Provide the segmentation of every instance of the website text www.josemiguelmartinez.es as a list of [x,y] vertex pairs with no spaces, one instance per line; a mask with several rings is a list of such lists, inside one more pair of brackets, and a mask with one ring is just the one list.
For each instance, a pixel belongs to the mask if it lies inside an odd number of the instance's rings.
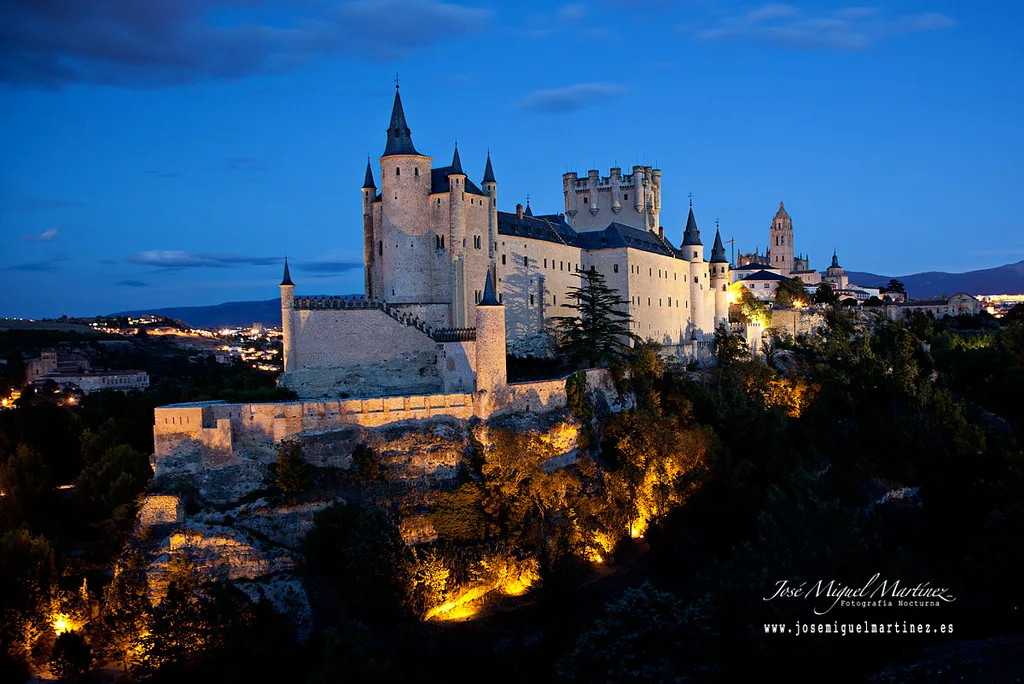
[[810,634],[830,634],[844,636],[858,634],[953,634],[953,624],[944,623],[935,624],[929,623],[917,623],[909,621],[885,622],[862,621],[858,622],[841,622],[837,621],[805,623],[797,620],[794,624],[780,623],[764,623],[764,634],[776,634],[796,636]]

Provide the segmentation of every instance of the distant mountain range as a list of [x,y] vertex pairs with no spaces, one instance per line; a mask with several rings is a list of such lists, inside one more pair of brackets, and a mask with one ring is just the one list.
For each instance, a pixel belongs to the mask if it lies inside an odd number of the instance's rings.
[[[995,268],[959,273],[930,272],[898,276],[892,276],[853,271],[847,271],[851,283],[866,286],[887,285],[890,279],[895,278],[903,282],[910,297],[919,299],[950,295],[963,291],[972,294],[993,294],[1024,293],[1024,261]],[[180,320],[195,328],[243,327],[258,322],[271,326],[280,326],[280,299],[261,301],[230,302],[211,306],[179,307],[121,312],[116,315],[139,315],[152,314]]]
[[922,299],[950,295],[963,291],[973,295],[988,294],[1015,294],[1024,293],[1024,260],[994,268],[959,273],[929,272],[898,276],[879,275],[865,272],[846,271],[851,283],[870,287],[887,285],[890,279],[895,278],[902,281],[910,298]]
[[279,298],[269,300],[259,301],[230,302],[209,306],[177,307],[120,312],[112,315],[123,315],[140,316],[148,314],[163,316],[167,318],[180,320],[194,328],[210,329],[248,326],[257,321],[268,326],[281,326],[281,303]]

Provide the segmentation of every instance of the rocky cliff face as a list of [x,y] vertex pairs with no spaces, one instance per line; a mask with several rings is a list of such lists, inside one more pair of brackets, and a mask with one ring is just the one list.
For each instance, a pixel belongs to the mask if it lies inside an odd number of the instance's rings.
[[[467,458],[475,443],[490,448],[494,428],[534,432],[550,445],[554,456],[547,465],[552,469],[571,463],[579,451],[580,426],[562,414],[519,414],[482,423],[443,418],[370,428],[353,425],[334,430],[296,435],[306,461],[315,470],[317,483],[298,503],[286,503],[272,487],[272,467],[276,457],[276,445],[247,438],[236,442],[232,459],[222,462],[205,459],[201,449],[182,449],[161,460],[160,469],[140,514],[137,539],[149,559],[148,575],[152,602],[159,601],[166,594],[170,564],[176,555],[188,556],[201,580],[228,580],[257,601],[267,600],[297,623],[301,639],[311,632],[311,612],[306,591],[294,570],[301,564],[301,541],[312,527],[316,513],[343,499],[341,490],[329,484],[336,480],[356,481],[351,474],[353,450],[362,443],[378,454],[382,471],[387,474],[389,492],[404,492],[398,499],[403,537],[412,545],[437,538],[427,513],[438,488],[455,476],[459,464]],[[370,493],[355,491],[363,499]]]

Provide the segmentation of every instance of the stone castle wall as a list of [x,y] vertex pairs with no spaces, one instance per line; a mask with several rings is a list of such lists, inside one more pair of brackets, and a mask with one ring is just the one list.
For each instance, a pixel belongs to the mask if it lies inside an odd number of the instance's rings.
[[[234,464],[233,451],[237,443],[276,443],[294,435],[324,432],[355,426],[370,428],[442,417],[464,420],[521,412],[543,413],[563,409],[566,403],[565,387],[566,377],[544,381],[507,384],[487,392],[384,397],[330,401],[301,401],[247,404],[230,404],[219,401],[172,405],[156,408],[154,428],[155,458],[159,475],[161,459],[187,451],[198,453],[203,467]],[[603,369],[586,370],[589,389],[611,395],[614,391],[608,371]],[[207,436],[206,430],[217,439]]]

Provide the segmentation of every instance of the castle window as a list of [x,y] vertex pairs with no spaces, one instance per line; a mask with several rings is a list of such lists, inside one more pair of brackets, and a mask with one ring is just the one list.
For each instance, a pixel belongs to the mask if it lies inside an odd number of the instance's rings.
[[544,268],[547,268],[548,264],[548,261],[545,257],[544,262]]
[[556,304],[557,300],[555,295],[552,295],[552,301],[553,305]]
[[536,295],[532,294],[530,296],[530,305],[531,307],[534,306],[535,302],[535,296]]
[[693,251],[693,258],[697,258],[697,251]]
[[417,177],[419,176],[419,171],[417,166],[415,169],[414,167],[414,176]]
[[501,258],[502,260],[502,265],[505,265],[506,263],[506,255],[504,254],[503,253]]
[[383,254],[383,245],[382,241],[379,241],[378,246],[378,254],[382,256]]
[[525,256],[523,257],[524,267],[528,267],[529,265],[528,256]]
[[625,193],[624,196],[624,200],[628,200],[629,198],[629,197],[628,193]]
[[617,263],[613,264],[613,271],[614,273],[618,273],[619,271],[619,267]]
[[481,240],[479,235],[474,235],[473,238],[473,245],[475,249],[480,249],[481,247]]
[[498,295],[499,303],[502,303],[503,301],[503,293],[499,293]]
[[670,307],[672,306],[671,297],[668,297],[668,307]]
[[663,299],[659,298],[659,307],[663,306],[662,305],[662,300]]
[[584,204],[585,204],[589,203],[589,199],[588,197],[584,197],[583,200]]
[[481,299],[481,292],[480,290],[476,290],[474,294],[475,299],[475,303],[479,303]]
[[396,167],[396,176],[400,176],[400,168],[398,167]]
[[722,286],[722,290],[723,292],[727,291],[727,287],[724,283]]
[[560,261],[559,264],[559,266],[560,270],[564,270],[564,262]]
[[648,298],[648,306],[652,305],[651,304],[651,300],[652,299]]
[[653,277],[653,269],[651,268],[649,268],[649,276]]

